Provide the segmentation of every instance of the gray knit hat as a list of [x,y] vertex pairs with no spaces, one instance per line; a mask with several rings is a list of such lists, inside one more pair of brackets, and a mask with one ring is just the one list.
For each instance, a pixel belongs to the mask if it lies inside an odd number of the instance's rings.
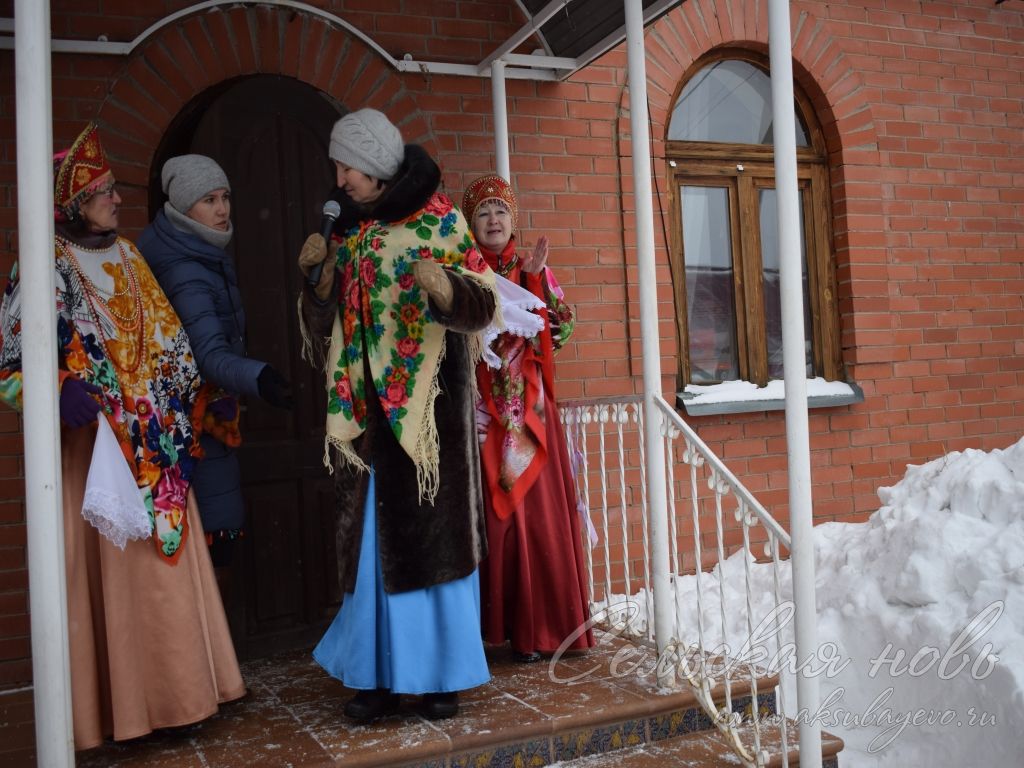
[[161,175],[163,191],[168,195],[169,201],[176,210],[184,214],[202,197],[213,190],[224,188],[230,190],[230,185],[226,175],[220,166],[212,159],[204,155],[188,154],[171,158],[164,164]]
[[331,133],[329,152],[330,158],[380,180],[389,180],[395,176],[404,158],[404,143],[400,132],[382,112],[369,108],[365,108],[347,114],[336,122]]

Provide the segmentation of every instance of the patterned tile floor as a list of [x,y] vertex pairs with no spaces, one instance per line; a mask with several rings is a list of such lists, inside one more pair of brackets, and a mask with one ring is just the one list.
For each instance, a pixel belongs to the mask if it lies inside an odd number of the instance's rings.
[[[431,722],[414,713],[415,697],[404,697],[401,714],[369,725],[357,725],[342,716],[342,706],[353,693],[324,673],[303,651],[243,663],[250,694],[242,701],[223,706],[217,716],[196,725],[157,733],[131,742],[106,745],[77,755],[79,768],[188,768],[300,766],[475,766],[538,765],[646,742],[671,714],[693,705],[689,693],[660,693],[653,684],[653,652],[609,635],[601,635],[598,647],[586,653],[529,665],[513,663],[506,648],[488,649],[492,681],[462,695],[460,715],[450,720]],[[0,765],[13,767],[35,765],[31,689],[0,693]]]

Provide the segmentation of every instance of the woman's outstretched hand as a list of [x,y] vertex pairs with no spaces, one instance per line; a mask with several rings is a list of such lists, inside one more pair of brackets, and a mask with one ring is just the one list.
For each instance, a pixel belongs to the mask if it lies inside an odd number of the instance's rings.
[[533,274],[537,274],[545,267],[549,252],[549,241],[547,237],[542,235],[537,241],[532,253],[526,258],[522,260],[522,269],[528,273]]

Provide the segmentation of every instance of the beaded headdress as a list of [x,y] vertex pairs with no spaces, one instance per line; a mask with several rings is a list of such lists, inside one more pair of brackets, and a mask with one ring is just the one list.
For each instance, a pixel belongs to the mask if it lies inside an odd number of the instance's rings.
[[498,175],[488,174],[475,180],[468,186],[463,196],[462,209],[467,220],[471,225],[475,217],[476,210],[481,204],[491,201],[499,201],[509,208],[511,216],[513,233],[517,227],[518,213],[518,204],[515,194],[507,181]]
[[89,123],[69,149],[54,155],[54,203],[56,207],[65,210],[72,209],[75,203],[82,203],[87,196],[112,179],[113,175],[102,148],[95,123]]

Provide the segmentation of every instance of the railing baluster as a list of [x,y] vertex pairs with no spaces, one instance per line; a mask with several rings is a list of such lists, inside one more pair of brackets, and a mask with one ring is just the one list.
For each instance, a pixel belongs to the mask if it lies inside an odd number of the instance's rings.
[[[743,549],[742,554],[745,580],[744,589],[746,601],[748,637],[753,637],[754,627],[754,616],[751,592],[751,578],[750,565],[752,558],[750,547],[749,531],[752,520],[756,522],[756,518],[747,512],[745,505],[741,501],[740,508],[742,515]],[[760,726],[757,672],[753,665],[749,665],[749,670],[751,681],[751,721],[753,725],[754,751],[757,765],[763,765],[763,758],[760,741]]]
[[600,476],[601,509],[604,534],[605,572],[605,600],[608,606],[610,618],[615,615],[612,611],[612,565],[609,530],[609,511],[607,481],[607,461],[605,451],[605,425],[608,419],[608,406],[603,404],[595,407],[596,414],[595,421],[597,426],[599,442]]
[[[788,749],[788,730],[786,718],[782,716],[786,711],[784,692],[780,669],[780,681],[776,687],[777,695],[776,708],[777,720],[780,724],[782,768],[789,768]],[[767,539],[771,549],[773,583],[776,608],[782,604],[781,582],[779,572],[780,568],[779,545],[778,539],[769,530]],[[777,610],[774,615],[774,633],[776,644],[776,659],[782,659],[782,629],[779,619],[779,613]]]
[[[560,410],[560,419],[565,437],[567,450],[570,460],[572,479],[578,507],[571,514],[581,514],[581,540],[580,544],[583,548],[587,575],[587,599],[589,605],[594,603],[593,562],[592,548],[589,534],[591,522],[589,516],[588,482],[586,476],[589,470],[589,465],[585,442],[581,441],[581,425],[584,406],[562,406]],[[584,487],[580,487],[582,474]]]
[[[678,537],[676,507],[675,480],[674,473],[675,461],[670,460],[666,469],[666,477],[667,487],[672,491],[667,494],[667,512],[669,516],[670,556],[670,564],[673,574],[677,575],[681,573],[678,550]],[[665,456],[670,459],[674,455],[673,430],[672,425],[663,421],[662,427],[665,443]],[[678,599],[674,599],[673,603],[675,618],[673,625],[678,627],[679,619]],[[673,583],[677,583],[674,578]],[[679,635],[677,630],[677,640]]]
[[[722,626],[722,646],[730,649],[727,623],[725,590],[726,582],[724,566],[725,561],[722,505],[721,501],[723,493],[728,491],[728,485],[721,481],[717,472],[713,468],[710,472],[709,485],[715,494],[715,509],[717,549],[719,560],[719,593],[720,615]],[[725,705],[725,710],[727,714],[732,712],[732,692],[731,677],[729,673],[731,666],[728,662],[725,666],[724,682],[726,698]]]
[[654,609],[653,592],[651,584],[650,541],[648,518],[647,490],[643,416],[643,410],[638,403],[631,403],[637,430],[637,438],[640,474],[641,520],[643,547],[644,581],[646,602],[645,606],[646,610],[645,630],[648,640],[654,641]]
[[[590,500],[590,476],[589,453],[587,449],[587,425],[591,423],[591,415],[589,407],[581,406],[579,414],[578,428],[584,468],[583,477],[583,493],[587,509],[588,520],[592,520]],[[586,549],[588,565],[588,580],[591,600],[595,600],[595,588],[593,570],[593,549],[590,545]],[[609,599],[606,594],[605,599]]]
[[[629,528],[627,512],[626,467],[624,446],[623,423],[625,416],[625,405],[617,402],[612,408],[612,416],[616,429],[619,462],[620,498],[620,515],[622,532],[624,582],[626,588],[624,592],[627,600],[631,595],[632,584],[631,571],[629,564]],[[631,625],[630,630],[631,635],[637,635]]]
[[699,649],[700,673],[704,684],[708,684],[706,657],[704,650],[707,646],[704,638],[703,609],[702,562],[702,552],[700,538],[699,503],[697,477],[697,471],[701,459],[688,439],[684,436],[685,446],[685,455],[684,460],[690,467],[691,508],[692,514],[695,564],[694,573],[696,583],[697,621],[697,628]]

